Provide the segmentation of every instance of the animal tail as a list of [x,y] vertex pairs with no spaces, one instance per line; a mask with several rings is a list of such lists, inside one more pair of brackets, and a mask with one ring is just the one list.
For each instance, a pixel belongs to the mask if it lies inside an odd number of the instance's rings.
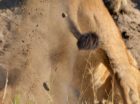
[[94,49],[98,47],[98,44],[99,40],[97,34],[92,32],[84,33],[82,34],[78,29],[73,21],[67,16],[68,25],[71,32],[78,41],[77,40],[77,45],[80,50],[90,50]]

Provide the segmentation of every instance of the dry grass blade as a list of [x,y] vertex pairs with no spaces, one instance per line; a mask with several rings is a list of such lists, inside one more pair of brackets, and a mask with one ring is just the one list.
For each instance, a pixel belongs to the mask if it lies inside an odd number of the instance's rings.
[[2,104],[4,104],[5,97],[6,97],[7,90],[8,80],[8,70],[6,76],[6,81],[4,89],[4,92],[2,100]]

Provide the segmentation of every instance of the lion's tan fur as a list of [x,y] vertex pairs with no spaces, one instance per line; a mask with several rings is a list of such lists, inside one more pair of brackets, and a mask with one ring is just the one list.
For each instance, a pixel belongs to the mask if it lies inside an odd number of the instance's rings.
[[121,10],[126,10],[127,5],[128,1],[129,0],[111,0],[112,4],[112,8],[114,9],[114,13],[115,11],[116,13],[120,11]]
[[[17,68],[21,74],[16,78],[18,78],[17,82],[10,85],[7,90],[7,97],[4,104],[10,104],[11,101],[16,94],[20,96],[21,100],[21,104],[29,103],[27,101],[33,101],[33,103],[42,104],[65,104],[69,103],[74,104],[80,102],[79,99],[82,101],[93,102],[93,91],[94,87],[97,94],[98,100],[102,100],[106,96],[104,89],[110,90],[110,76],[115,75],[117,84],[120,86],[126,104],[131,104],[135,102],[139,103],[137,88],[138,87],[138,81],[140,81],[139,74],[135,60],[128,52],[122,39],[118,28],[104,5],[102,0],[44,0],[40,1],[36,0],[27,0],[24,6],[23,18],[21,22],[21,25],[17,27],[16,32],[18,34],[17,41],[13,43],[13,47],[20,51],[18,43],[23,39],[27,41],[24,42],[27,43],[28,52],[23,61],[22,56],[14,55],[7,60],[14,63],[9,64],[9,70],[11,69],[11,65],[16,68],[16,63],[24,63],[25,66],[17,64],[19,67]],[[77,49],[76,42],[77,41],[68,27],[67,19],[62,18],[62,13],[66,13],[70,17],[77,27],[82,33],[87,32],[97,32],[99,39],[99,46],[89,57],[90,51],[81,51]],[[91,77],[88,73],[88,78],[83,80],[83,76],[82,76],[84,72],[89,73],[86,67],[91,62],[93,67],[94,72]],[[47,92],[43,87],[43,82],[47,82],[49,89],[51,90]],[[89,89],[85,92],[83,97],[81,93],[79,96],[80,90],[85,90],[89,84]],[[95,80],[91,80],[93,76],[94,76]],[[131,90],[132,94],[130,96],[130,90]],[[94,81],[95,85],[92,85]]]

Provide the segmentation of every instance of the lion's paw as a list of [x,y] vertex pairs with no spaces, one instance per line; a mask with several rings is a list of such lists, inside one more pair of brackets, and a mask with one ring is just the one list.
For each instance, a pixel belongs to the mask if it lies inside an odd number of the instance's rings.
[[126,0],[111,0],[111,7],[112,7],[114,12],[117,13],[119,13],[121,11],[125,11],[126,12],[127,11],[126,6],[127,8],[128,1]]

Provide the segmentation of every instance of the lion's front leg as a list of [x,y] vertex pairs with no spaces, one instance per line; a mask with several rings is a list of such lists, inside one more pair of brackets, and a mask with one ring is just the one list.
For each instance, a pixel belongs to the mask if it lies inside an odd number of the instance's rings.
[[[123,93],[122,92],[123,99],[124,97],[125,104],[139,104],[140,102],[139,102],[138,85],[139,82],[135,76],[136,73],[135,72],[136,69],[133,68],[129,60],[126,49],[124,43],[120,37],[119,36],[119,32],[116,31],[116,33],[111,33],[112,36],[110,36],[100,37],[102,42],[102,47],[105,51],[109,59],[113,73],[115,74],[115,79],[116,77],[117,82],[121,89]],[[105,33],[106,36],[109,33]],[[109,39],[105,37],[110,37]],[[114,24],[113,28],[115,26]],[[114,28],[113,31],[115,31]],[[111,29],[110,31],[112,31]]]
[[[122,95],[124,99],[124,104],[140,104],[139,98],[138,85],[140,83],[138,79],[138,76],[134,76],[136,75],[136,69],[133,68],[129,59],[130,59],[128,55],[126,47],[120,35],[120,33],[115,23],[111,17],[109,13],[103,4],[104,3],[99,2],[100,7],[96,8],[94,8],[94,12],[93,13],[95,22],[98,28],[97,35],[98,33],[99,39],[99,44],[101,48],[105,51],[109,59],[110,64],[112,69],[112,71],[115,75],[115,79],[116,79],[118,84],[120,87],[122,94]],[[100,11],[101,12],[96,12],[96,11]],[[101,18],[104,17],[106,18]],[[96,3],[98,3],[97,1]]]

